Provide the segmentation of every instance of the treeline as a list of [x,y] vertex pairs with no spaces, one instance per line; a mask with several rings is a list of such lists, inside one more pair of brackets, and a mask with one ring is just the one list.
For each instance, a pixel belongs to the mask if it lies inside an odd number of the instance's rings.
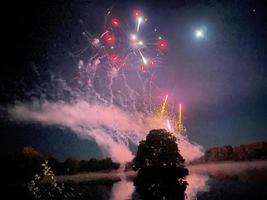
[[207,162],[228,161],[243,161],[262,160],[267,159],[267,142],[259,142],[255,143],[249,144],[244,144],[237,146],[232,146],[228,145],[221,147],[215,147],[208,149],[205,153],[204,157],[203,157],[197,161],[200,162]]
[[18,181],[26,181],[33,178],[34,174],[41,173],[41,164],[47,160],[49,165],[55,174],[56,175],[61,175],[74,174],[84,172],[90,172],[108,170],[115,170],[119,168],[120,164],[114,162],[109,158],[104,159],[100,160],[95,159],[83,160],[76,160],[70,158],[62,162],[61,162],[56,159],[52,157],[47,157],[43,156],[37,151],[31,147],[25,147],[21,153],[15,154],[11,154],[5,155],[0,157],[1,162],[0,169],[0,175],[2,179],[9,182]]

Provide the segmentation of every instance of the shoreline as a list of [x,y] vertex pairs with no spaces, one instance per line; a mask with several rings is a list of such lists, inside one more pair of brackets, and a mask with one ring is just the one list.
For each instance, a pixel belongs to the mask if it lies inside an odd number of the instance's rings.
[[[220,176],[228,177],[237,176],[237,177],[241,176],[245,176],[249,175],[249,177],[258,174],[251,174],[247,172],[258,170],[262,171],[262,170],[267,172],[267,160],[258,160],[256,161],[252,161],[226,162],[222,162],[204,163],[193,165],[186,165],[189,171],[189,175],[192,174],[199,174],[211,176],[216,177],[222,177]],[[80,183],[84,182],[97,181],[110,180],[115,182],[119,181],[123,179],[131,180],[136,176],[137,172],[132,170],[126,171],[125,172],[113,170],[108,172],[86,172],[77,174],[56,176],[57,182],[67,182]],[[267,174],[261,177],[267,180]]]

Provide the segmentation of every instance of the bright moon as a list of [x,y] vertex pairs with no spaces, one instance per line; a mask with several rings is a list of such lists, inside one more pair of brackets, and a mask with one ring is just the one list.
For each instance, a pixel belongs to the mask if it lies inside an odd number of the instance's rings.
[[199,29],[200,30],[196,30],[195,32],[195,36],[198,38],[203,38],[204,36],[204,31]]

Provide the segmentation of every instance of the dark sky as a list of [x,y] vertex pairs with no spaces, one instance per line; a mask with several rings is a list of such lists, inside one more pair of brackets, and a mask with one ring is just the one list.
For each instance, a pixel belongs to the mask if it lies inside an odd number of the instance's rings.
[[[14,102],[14,96],[22,93],[20,82],[31,82],[31,71],[34,65],[42,74],[50,70],[61,72],[67,77],[73,73],[79,58],[70,56],[65,50],[73,52],[82,48],[86,47],[85,40],[81,33],[85,28],[93,33],[97,33],[102,27],[106,10],[112,7],[114,16],[122,17],[127,16],[133,9],[138,8],[144,11],[149,20],[147,25],[151,28],[157,26],[169,42],[168,52],[163,59],[164,67],[160,68],[158,83],[169,93],[173,101],[182,102],[185,110],[185,124],[188,130],[189,138],[207,148],[213,146],[229,144],[233,145],[258,141],[267,139],[267,13],[263,1],[244,0],[240,1],[229,0],[221,1],[217,0],[154,1],[91,1],[81,0],[73,1],[56,0],[52,1],[25,1],[17,3],[12,2],[2,7],[6,12],[2,14],[2,50],[4,50],[0,72],[1,111],[9,103]],[[26,132],[22,125],[15,128],[6,122],[5,116],[2,112],[1,119],[1,151],[31,144],[49,153],[58,154],[57,144],[61,149],[66,141],[72,141],[68,150],[61,150],[66,157],[69,153],[75,157],[82,157],[80,152],[91,151],[87,156],[93,156],[95,151],[92,152],[85,141],[81,141],[67,133],[64,137],[61,131],[54,131],[54,137],[42,133],[41,139],[46,138],[41,142],[36,139],[40,137]],[[194,32],[197,28],[205,26],[207,30],[206,38],[201,40],[194,37]],[[80,19],[84,21],[83,25],[79,24]],[[56,144],[51,147],[51,140]]]

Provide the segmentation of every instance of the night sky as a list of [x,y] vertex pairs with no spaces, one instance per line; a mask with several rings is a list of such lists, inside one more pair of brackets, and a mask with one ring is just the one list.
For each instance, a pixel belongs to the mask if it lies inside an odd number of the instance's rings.
[[[147,26],[151,29],[158,28],[169,42],[169,48],[167,54],[163,57],[162,67],[158,69],[157,81],[168,94],[173,102],[181,102],[184,106],[184,118],[190,140],[200,144],[207,148],[214,146],[231,145],[267,140],[267,12],[264,1],[204,0],[196,1],[192,0],[170,1],[91,1],[81,0],[73,1],[55,0],[53,1],[24,1],[1,6],[6,12],[2,17],[2,62],[0,70],[0,114],[1,151],[6,152],[16,150],[27,145],[32,145],[46,154],[52,154],[60,158],[72,156],[78,158],[92,157],[100,155],[96,145],[86,140],[81,140],[65,129],[53,127],[39,127],[35,124],[15,124],[8,119],[5,108],[17,100],[21,100],[25,87],[36,84],[31,71],[36,67],[40,74],[45,74],[50,70],[60,73],[67,78],[72,76],[80,58],[87,58],[90,54],[90,50],[79,56],[73,56],[69,53],[87,47],[86,40],[81,34],[86,29],[95,35],[101,30],[107,9],[112,7],[112,13],[120,19],[130,14],[133,9],[137,8],[143,11],[148,19]],[[205,27],[205,38],[195,38],[195,30]],[[83,24],[79,23],[82,19]]]

